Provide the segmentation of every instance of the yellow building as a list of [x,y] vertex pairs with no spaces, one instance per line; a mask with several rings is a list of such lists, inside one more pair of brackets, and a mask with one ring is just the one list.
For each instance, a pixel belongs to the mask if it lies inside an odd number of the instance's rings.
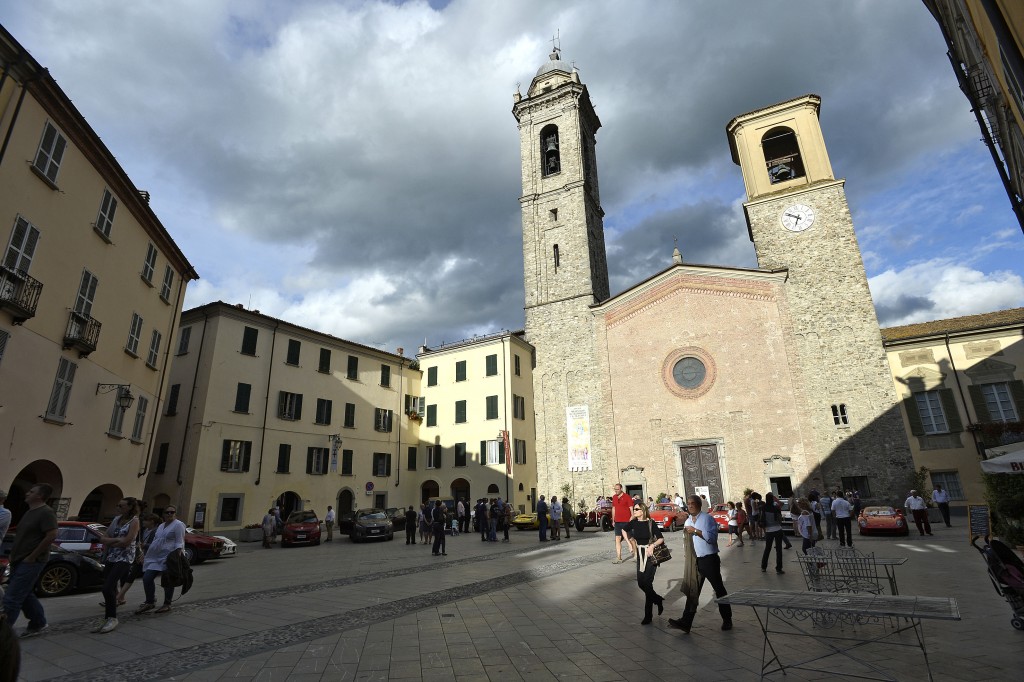
[[216,302],[183,312],[165,409],[158,434],[154,465],[147,482],[145,496],[154,509],[175,503],[183,520],[211,532],[233,531],[260,520],[270,506],[279,505],[284,515],[295,509],[312,509],[323,515],[330,504],[340,512],[367,507],[398,507],[420,502],[415,489],[416,463],[424,458],[418,440],[419,371],[410,369],[410,359],[308,329],[237,306]]
[[971,105],[1020,225],[1024,229],[1024,111],[1024,4],[1017,0],[922,0],[939,24],[958,83]]
[[0,242],[0,410],[1,487],[9,491],[8,502],[16,522],[22,511],[24,492],[38,481],[54,485],[52,503],[60,518],[110,519],[121,496],[142,494],[160,405],[166,388],[164,380],[187,282],[198,277],[148,204],[148,195],[138,190],[112,154],[47,71],[27,53],[7,31],[0,27]]
[[[461,498],[472,504],[476,499],[502,497],[521,510],[533,509],[537,495],[561,494],[561,489],[536,490],[537,478],[533,393],[533,347],[524,340],[521,332],[503,332],[436,348],[421,347],[417,356],[423,373],[424,421],[420,433],[423,443],[424,461],[418,473],[423,498],[434,496]],[[559,484],[572,483],[568,473]]]
[[896,389],[903,399],[902,412],[916,466],[929,469],[929,488],[941,483],[951,496],[951,506],[966,514],[966,504],[984,504],[984,487],[979,463],[985,448],[1021,440],[1024,436],[1024,307],[1009,310],[882,329],[882,333]]

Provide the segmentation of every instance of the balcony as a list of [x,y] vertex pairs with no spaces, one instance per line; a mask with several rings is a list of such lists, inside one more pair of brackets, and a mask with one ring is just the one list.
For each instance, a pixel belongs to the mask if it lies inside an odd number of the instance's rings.
[[11,313],[14,324],[21,324],[25,321],[35,316],[39,298],[43,285],[23,271],[0,266],[0,309],[6,310]]
[[86,357],[96,349],[101,327],[101,323],[87,315],[71,310],[64,340],[64,349],[75,349],[79,351],[79,357]]

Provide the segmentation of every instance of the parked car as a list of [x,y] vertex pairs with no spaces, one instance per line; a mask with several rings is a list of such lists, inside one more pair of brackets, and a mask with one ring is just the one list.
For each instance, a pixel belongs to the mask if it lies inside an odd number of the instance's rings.
[[406,520],[405,516],[406,510],[405,508],[388,508],[386,511],[387,518],[392,522],[393,530],[397,531],[406,529]]
[[[235,556],[237,551],[237,546],[235,542],[225,536],[208,536],[219,540],[223,543],[221,551],[218,557],[209,557],[212,558],[224,558],[230,556]],[[194,535],[205,535],[201,532],[191,527],[186,527],[186,533]]]
[[187,528],[184,537],[184,552],[190,563],[194,565],[201,563],[209,559],[215,559],[221,556],[224,546],[224,540],[195,531],[189,532]]
[[[103,565],[95,558],[84,553],[65,549],[55,544],[51,546],[49,559],[38,579],[35,588],[36,594],[41,597],[53,597],[67,594],[75,590],[99,587],[103,582]],[[1,583],[5,584],[9,577],[8,559],[13,542],[15,529],[11,528],[0,545]]]
[[360,542],[372,539],[385,539],[389,541],[394,539],[394,527],[385,510],[377,508],[359,509],[355,514],[350,535],[351,542]]
[[[525,512],[514,516],[512,523],[518,530],[539,530],[539,519],[536,512]],[[549,529],[551,525],[550,514],[547,514]]]
[[728,505],[723,503],[713,505],[710,514],[717,524],[720,532],[728,532]]
[[285,547],[297,544],[306,544],[319,545],[321,541],[321,532],[319,516],[312,510],[293,511],[285,521],[281,539],[281,546]]
[[909,534],[909,526],[902,510],[887,506],[871,506],[863,508],[857,520],[860,535],[896,535],[905,536]]
[[682,527],[689,514],[671,503],[660,503],[652,506],[649,511],[650,517],[660,529],[673,532]]
[[105,547],[98,540],[106,531],[106,526],[102,524],[93,522],[61,521],[58,524],[58,534],[53,543],[67,550],[83,553],[98,559],[102,554]]

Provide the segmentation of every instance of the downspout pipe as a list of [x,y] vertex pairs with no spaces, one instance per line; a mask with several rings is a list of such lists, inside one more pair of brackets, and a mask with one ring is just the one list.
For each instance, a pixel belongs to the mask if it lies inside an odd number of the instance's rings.
[[190,422],[197,389],[198,375],[202,361],[202,355],[204,348],[205,336],[208,324],[209,316],[208,312],[204,311],[203,316],[203,327],[196,362],[196,367],[194,372],[188,407],[186,414],[186,426],[182,442],[179,458],[178,470],[176,481],[180,487],[183,483],[183,478],[182,473],[188,439],[193,425]]
[[261,482],[262,474],[262,464],[263,462],[267,420],[269,415],[271,384],[272,373],[274,362],[274,352],[276,345],[276,337],[280,324],[278,321],[275,325],[272,335],[272,342],[267,379],[267,389],[265,401],[265,411],[261,427],[260,438],[260,452],[258,466],[257,478],[254,484],[258,486]]
[[[508,418],[507,401],[508,395],[511,391],[511,380],[507,374],[507,359],[505,349],[505,339],[503,336],[502,341],[502,370],[503,382],[508,380],[508,388],[503,388],[503,395],[504,409],[503,409],[505,433],[508,434]],[[510,485],[510,477],[508,474],[512,467],[513,461],[509,458],[513,457],[513,452],[505,451],[506,463],[506,469],[505,473],[506,487],[505,502],[509,503]],[[511,450],[514,441],[509,437],[509,445]],[[504,441],[504,433],[502,439]]]
[[398,396],[398,410],[395,411],[399,413],[398,445],[396,456],[395,480],[394,485],[397,488],[400,482],[400,473],[401,469],[400,465],[401,457],[401,438],[403,419],[408,417],[404,411],[404,405],[403,401],[404,393],[404,376],[405,360],[403,357],[399,365],[400,374],[399,377],[400,380]]

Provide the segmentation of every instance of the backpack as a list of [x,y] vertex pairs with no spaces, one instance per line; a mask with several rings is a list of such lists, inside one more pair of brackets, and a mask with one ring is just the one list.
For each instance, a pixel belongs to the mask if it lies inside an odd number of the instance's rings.
[[177,549],[168,555],[166,562],[166,568],[162,575],[161,582],[162,586],[167,587],[181,587],[181,596],[187,593],[190,589],[193,583],[193,571],[183,550]]

